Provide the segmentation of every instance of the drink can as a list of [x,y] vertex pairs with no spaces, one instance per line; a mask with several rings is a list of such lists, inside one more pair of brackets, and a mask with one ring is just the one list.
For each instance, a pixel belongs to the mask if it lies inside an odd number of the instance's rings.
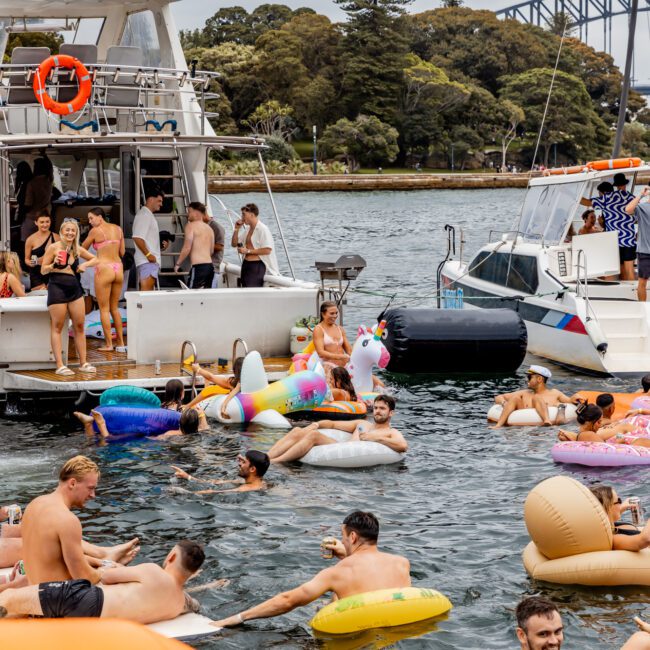
[[157,359],[156,361],[155,359],[154,371],[156,375],[160,375],[161,373],[161,361]]
[[336,539],[333,537],[324,537],[321,542],[321,557],[324,559],[333,559],[333,550],[324,546],[327,544],[332,544],[336,542]]
[[21,519],[22,515],[22,511],[20,506],[16,504],[11,504],[13,505],[8,506],[8,522],[11,526],[19,523]]
[[23,560],[20,560],[18,563],[18,569],[17,573],[20,575],[26,575],[26,573]]
[[38,257],[36,255],[32,255],[30,259],[31,259],[31,263],[34,265],[36,265],[38,261]]
[[636,526],[644,526],[644,520],[643,513],[639,497],[631,497],[628,499],[631,509],[630,508],[632,523]]

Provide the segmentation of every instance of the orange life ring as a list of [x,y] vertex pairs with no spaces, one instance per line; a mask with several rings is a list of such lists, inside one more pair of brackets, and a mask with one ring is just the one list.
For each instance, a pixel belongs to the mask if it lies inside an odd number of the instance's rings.
[[[89,72],[80,60],[71,55],[52,55],[40,64],[34,77],[33,88],[36,98],[44,109],[59,115],[67,115],[79,111],[87,102],[91,94],[92,84]],[[69,102],[55,102],[46,92],[46,79],[54,67],[60,67],[75,70],[79,86],[79,93]]]
[[584,172],[588,171],[587,166],[579,165],[580,166],[565,167],[559,168],[555,168],[548,170],[548,175],[559,175],[572,174]]
[[619,158],[617,159],[601,160],[589,162],[587,163],[587,167],[591,170],[598,171],[637,167],[642,164],[642,160],[639,158]]

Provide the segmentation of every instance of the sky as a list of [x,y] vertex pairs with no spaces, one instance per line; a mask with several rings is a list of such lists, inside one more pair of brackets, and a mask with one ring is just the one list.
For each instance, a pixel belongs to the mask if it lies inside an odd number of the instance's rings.
[[[264,2],[260,0],[181,0],[172,4],[174,16],[179,29],[192,29],[202,27],[207,19],[222,7],[239,5],[250,11]],[[634,76],[640,82],[646,84],[650,83],[650,68],[644,64],[650,56],[650,12],[641,12],[638,17]],[[345,15],[332,0],[265,0],[281,4],[285,4],[295,9],[302,6],[307,6],[337,22],[345,21]],[[614,20],[612,36],[613,54],[619,67],[624,68],[627,39],[627,17],[623,16]],[[518,3],[524,0],[465,0],[465,6],[475,9],[499,10]],[[602,21],[590,24],[589,44],[599,50],[603,48]],[[416,13],[438,7],[441,3],[437,0],[416,0],[409,6],[409,11]]]

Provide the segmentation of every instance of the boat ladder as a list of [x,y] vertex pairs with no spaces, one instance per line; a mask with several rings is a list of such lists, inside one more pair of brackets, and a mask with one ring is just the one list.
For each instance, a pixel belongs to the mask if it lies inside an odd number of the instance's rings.
[[[185,340],[182,345],[180,359],[180,371],[181,375],[186,374],[192,377],[191,390],[192,400],[197,396],[196,381],[197,374],[193,369],[188,369],[188,364],[191,368],[191,364],[198,363],[198,358],[196,346],[191,340]],[[191,363],[187,363],[187,357],[185,357],[185,349],[189,346],[192,352],[191,359],[192,359]]]

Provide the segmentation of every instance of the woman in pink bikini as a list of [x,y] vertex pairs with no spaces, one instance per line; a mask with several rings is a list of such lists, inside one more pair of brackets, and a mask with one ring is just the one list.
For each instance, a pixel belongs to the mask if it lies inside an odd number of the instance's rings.
[[122,318],[118,308],[118,303],[121,295],[123,284],[123,267],[121,259],[125,252],[125,244],[122,229],[118,226],[107,221],[105,211],[101,208],[92,208],[88,214],[88,220],[92,227],[86,239],[83,243],[83,248],[89,249],[91,245],[95,248],[99,262],[95,270],[95,291],[100,313],[100,317],[105,339],[105,346],[98,348],[102,351],[113,351],[113,346],[111,328],[111,315],[116,333],[116,350],[121,353],[126,351],[123,337]]
[[334,367],[344,367],[350,359],[351,348],[343,328],[336,324],[339,312],[336,302],[326,301],[320,305],[320,323],[314,328],[313,335],[314,346],[321,360],[329,383],[331,371]]

